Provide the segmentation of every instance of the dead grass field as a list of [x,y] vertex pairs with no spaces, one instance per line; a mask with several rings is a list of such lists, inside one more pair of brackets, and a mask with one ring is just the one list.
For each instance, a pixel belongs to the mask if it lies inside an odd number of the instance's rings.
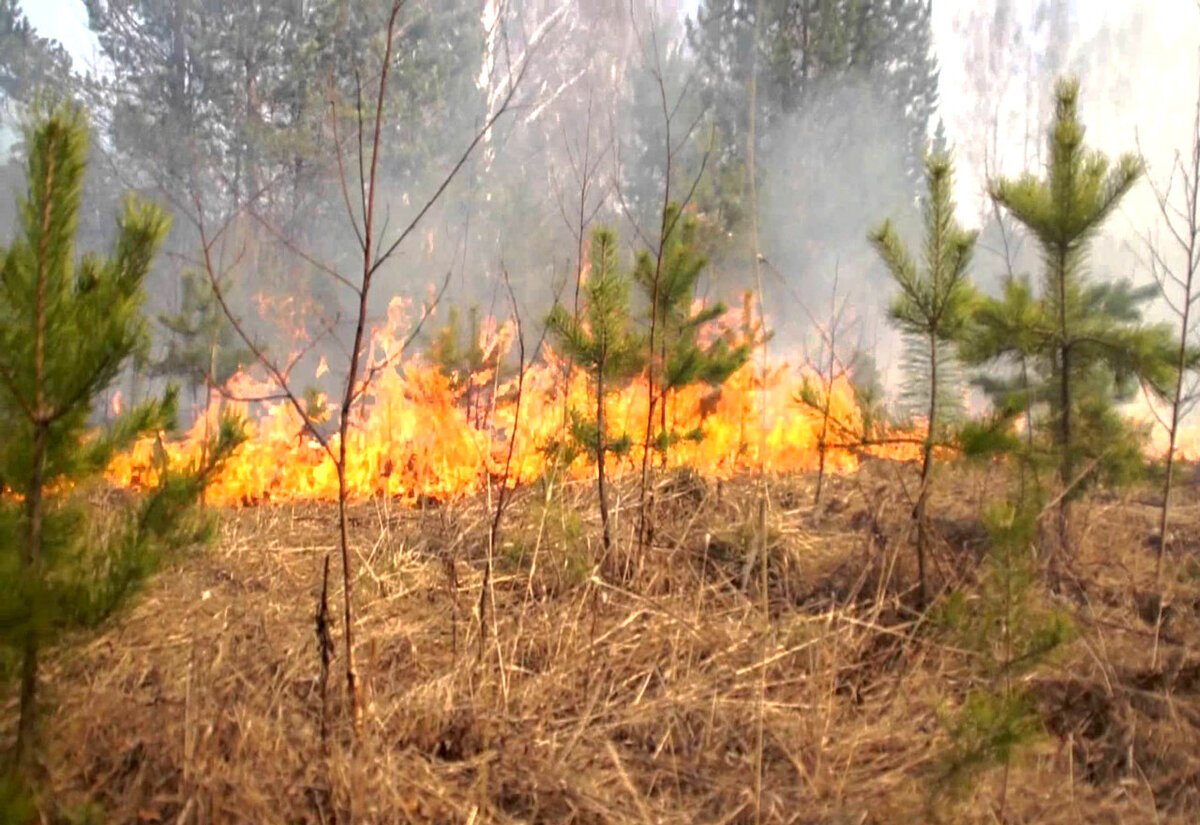
[[[938,707],[954,704],[970,684],[970,661],[913,613],[909,493],[916,485],[914,468],[880,462],[832,482],[819,509],[811,505],[812,478],[777,479],[771,484],[769,585],[765,601],[755,574],[746,593],[739,586],[745,550],[758,518],[751,481],[710,485],[681,475],[663,483],[656,543],[642,573],[627,584],[606,583],[591,567],[599,545],[591,491],[576,486],[548,505],[542,486],[519,490],[508,513],[496,561],[495,608],[481,656],[477,615],[489,524],[486,501],[413,510],[373,502],[354,507],[354,539],[360,561],[359,652],[368,708],[362,738],[354,746],[346,720],[340,649],[330,679],[330,738],[322,749],[316,613],[323,557],[334,549],[335,517],[329,505],[276,505],[223,513],[219,542],[158,575],[134,607],[99,633],[72,640],[46,666],[48,766],[54,807],[64,812],[90,799],[108,823],[796,823],[916,823],[936,821],[926,789],[946,741]],[[1092,496],[1079,508],[1080,550],[1062,594],[1045,597],[1075,617],[1079,638],[1034,680],[1047,737],[1008,779],[1007,823],[1196,823],[1200,809],[1200,489],[1184,484],[1167,565],[1169,617],[1157,656],[1148,595],[1153,587],[1153,492]],[[1004,482],[999,470],[944,474],[931,508],[939,536],[935,569],[940,586],[968,586],[986,545],[978,508]],[[962,808],[944,812],[945,822],[994,822],[1001,777],[993,773]],[[633,525],[630,489],[618,504],[617,532],[627,544]],[[15,717],[13,697],[4,697],[5,731]]]

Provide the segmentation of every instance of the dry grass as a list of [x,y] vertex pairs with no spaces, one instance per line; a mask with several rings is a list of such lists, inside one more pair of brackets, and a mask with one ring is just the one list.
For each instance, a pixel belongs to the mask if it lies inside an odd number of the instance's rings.
[[[158,576],[136,607],[101,633],[69,644],[48,666],[44,678],[57,709],[46,725],[54,808],[64,812],[90,799],[112,823],[544,822],[549,823],[908,823],[932,821],[926,782],[945,743],[937,708],[963,695],[970,662],[911,613],[910,469],[882,463],[831,483],[819,511],[810,504],[812,479],[778,479],[772,490],[769,622],[763,618],[759,592],[739,592],[740,567],[756,516],[752,484],[671,479],[659,494],[660,526],[651,556],[628,584],[606,583],[589,564],[599,546],[589,491],[574,487],[548,505],[542,488],[523,489],[513,502],[496,564],[491,630],[480,657],[477,609],[488,527],[484,502],[415,511],[364,503],[354,510],[354,540],[361,560],[360,661],[367,687],[367,725],[356,746],[345,723],[338,653],[330,684],[332,732],[327,750],[320,743],[319,659],[314,622],[324,555],[333,549],[334,513],[324,505],[271,506],[224,514],[219,545]],[[1152,508],[1133,496],[1090,500],[1081,508],[1081,551],[1066,593],[1050,598],[1075,615],[1081,636],[1034,684],[1049,735],[1043,747],[1010,775],[1006,821],[1014,823],[1191,823],[1200,819],[1200,619],[1200,493],[1185,491],[1172,551],[1169,620],[1159,645],[1142,615],[1153,583]],[[999,475],[958,472],[945,479],[930,511],[940,516],[937,580],[956,586],[970,578],[987,541],[976,522],[980,502],[1000,481]],[[992,774],[947,822],[994,822],[1000,778]],[[627,543],[634,522],[628,489],[618,508],[617,532]],[[755,797],[760,713],[762,793]]]

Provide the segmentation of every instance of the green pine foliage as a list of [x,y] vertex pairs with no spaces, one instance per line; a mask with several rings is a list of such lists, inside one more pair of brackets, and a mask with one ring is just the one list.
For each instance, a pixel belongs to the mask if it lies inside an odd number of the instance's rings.
[[221,309],[209,283],[194,272],[185,272],[182,277],[179,312],[160,314],[158,320],[170,335],[166,350],[153,364],[153,374],[181,379],[189,388],[195,402],[196,393],[211,382],[217,386],[223,386],[235,374],[254,359],[252,353],[242,345],[232,325]]
[[[900,362],[902,378],[895,410],[902,420],[911,421],[916,417],[927,419],[931,405],[930,392],[932,384],[932,348],[930,339],[905,334],[901,340]],[[936,407],[937,437],[946,438],[955,425],[962,421],[966,413],[961,392],[967,385],[963,367],[955,346],[944,342],[938,347],[936,378],[937,388]]]
[[890,418],[885,390],[874,355],[864,350],[858,350],[851,359],[850,382],[857,407],[861,416],[861,430],[868,439],[873,433],[890,424]]
[[889,220],[870,234],[870,239],[899,290],[890,305],[890,318],[905,338],[905,398],[910,410],[926,416],[933,438],[941,437],[943,426],[960,410],[956,345],[967,326],[977,297],[967,274],[977,235],[962,228],[955,216],[953,160],[949,154],[930,154],[926,160],[927,196],[923,199],[924,243],[920,266]]
[[503,348],[495,342],[485,350],[481,343],[481,320],[478,306],[472,305],[468,310],[465,328],[458,307],[451,307],[446,325],[439,330],[428,348],[429,358],[449,380],[452,390],[461,392],[468,419],[480,427],[486,417],[491,387],[481,386],[478,378],[490,370],[504,371]]
[[158,486],[126,507],[99,507],[89,502],[87,482],[102,472],[116,452],[127,449],[137,438],[169,428],[176,409],[176,390],[135,406],[99,434],[90,428],[91,409],[134,354],[143,349],[149,328],[142,313],[143,285],[170,223],[159,208],[129,198],[119,222],[112,253],[106,259],[89,254],[76,261],[75,238],[88,135],[82,112],[67,105],[35,114],[26,131],[28,191],[19,208],[18,238],[9,249],[0,251],[0,424],[7,435],[0,452],[0,677],[20,678],[20,717],[14,762],[18,777],[28,777],[36,746],[38,665],[42,650],[69,628],[94,625],[115,611],[172,549],[204,537],[208,524],[192,510],[204,486],[243,437],[240,422],[228,417],[220,423],[199,465],[179,470],[168,469],[161,448]]
[[588,373],[595,396],[594,418],[581,411],[571,410],[571,435],[577,445],[591,454],[597,466],[599,503],[605,552],[611,548],[605,475],[605,456],[627,443],[627,436],[609,434],[605,415],[605,401],[609,392],[641,371],[645,363],[645,337],[634,330],[630,302],[630,277],[619,267],[617,235],[613,230],[601,227],[592,231],[590,246],[591,269],[583,289],[584,305],[579,316],[572,315],[560,304],[555,305],[546,319],[548,333],[564,353]]
[[973,653],[973,685],[957,708],[942,715],[950,742],[932,778],[935,799],[961,800],[970,793],[984,774],[997,767],[1009,768],[1038,741],[1043,731],[1026,678],[1043,665],[1073,636],[1073,628],[1065,614],[1044,608],[1038,601],[1038,578],[1034,558],[1036,523],[1040,509],[1036,497],[1028,494],[1014,502],[1006,502],[992,508],[984,520],[992,541],[975,594],[954,593],[941,608],[936,619],[957,645]]
[[1129,398],[1140,380],[1155,388],[1167,388],[1173,375],[1170,327],[1143,323],[1142,310],[1154,289],[1136,289],[1126,282],[1096,282],[1089,271],[1089,248],[1100,229],[1141,175],[1141,164],[1134,155],[1122,155],[1115,164],[1083,144],[1085,130],[1078,116],[1079,84],[1073,80],[1061,80],[1056,88],[1056,117],[1049,134],[1049,160],[1043,179],[1028,173],[1016,179],[991,182],[992,198],[1026,228],[1041,249],[1044,271],[1039,285],[1021,277],[1010,280],[1001,296],[983,301],[965,355],[974,365],[1009,366],[1009,379],[984,381],[995,402],[999,427],[1007,427],[1023,410],[1037,437],[1027,446],[1052,457],[1063,495],[1059,511],[1059,542],[1067,547],[1068,501],[1082,488],[1081,479],[1118,479],[1140,464],[1137,436],[1116,412],[1115,402]]
[[702,438],[702,432],[679,432],[669,428],[669,406],[672,395],[685,387],[701,383],[715,387],[721,385],[749,359],[751,349],[747,342],[732,345],[725,337],[716,337],[706,343],[701,340],[702,328],[726,315],[727,307],[719,302],[700,308],[694,307],[698,282],[708,264],[708,258],[700,251],[699,224],[693,215],[684,216],[678,203],[670,203],[663,225],[674,228],[668,236],[656,276],[656,259],[647,251],[639,253],[632,276],[644,294],[655,332],[655,353],[650,354],[651,377],[657,392],[660,421],[658,434],[652,440],[665,465],[670,445],[684,438]]
[[917,401],[925,413],[927,428],[923,451],[921,484],[914,516],[917,523],[917,549],[919,569],[919,602],[924,605],[927,597],[925,512],[931,478],[934,445],[945,436],[945,427],[957,407],[954,383],[957,344],[968,324],[977,295],[967,275],[977,235],[962,228],[955,217],[953,161],[948,154],[929,154],[926,160],[927,195],[922,203],[926,237],[920,267],[890,221],[871,233],[870,239],[899,289],[890,306],[890,317],[908,342],[907,370],[909,399]]
[[478,306],[473,305],[469,308],[465,334],[462,325],[461,314],[457,306],[450,308],[446,325],[437,333],[429,348],[429,359],[452,381],[452,387],[461,387],[473,375],[491,365],[479,342],[481,325]]

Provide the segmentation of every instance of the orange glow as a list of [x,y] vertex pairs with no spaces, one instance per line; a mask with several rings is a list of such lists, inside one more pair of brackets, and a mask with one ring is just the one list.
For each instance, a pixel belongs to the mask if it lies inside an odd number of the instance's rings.
[[[481,491],[502,478],[516,411],[517,379],[511,366],[498,377],[491,369],[455,380],[424,360],[400,351],[411,320],[407,302],[393,301],[386,325],[371,337],[364,374],[372,377],[352,415],[348,435],[347,488],[353,499],[385,494],[409,502],[424,498],[451,500]],[[669,466],[689,466],[708,477],[726,479],[758,468],[760,446],[766,443],[765,468],[776,474],[813,471],[819,466],[821,415],[797,403],[804,375],[780,362],[769,368],[764,389],[757,356],[717,390],[702,385],[686,388],[668,398],[668,423],[674,432],[703,431],[703,440],[681,440],[670,446]],[[165,445],[171,463],[180,465],[198,458],[222,404],[240,412],[248,419],[249,438],[211,485],[206,499],[216,505],[247,505],[263,501],[336,500],[339,482],[334,462],[288,400],[240,402],[214,395],[183,440]],[[562,435],[566,409],[575,408],[587,415],[596,403],[586,375],[577,368],[568,374],[566,362],[545,347],[538,363],[527,369],[509,484],[533,482],[550,468],[545,446]],[[635,445],[627,455],[609,457],[606,466],[616,476],[640,468],[648,400],[644,376],[610,394],[606,407],[611,436],[628,435]],[[831,417],[843,426],[830,428],[825,468],[832,472],[851,472],[859,460],[837,437],[862,424],[850,384],[843,376],[831,385]],[[107,477],[118,485],[135,487],[154,481],[154,442],[148,438],[111,463]],[[513,324],[483,323],[479,343],[485,353],[510,353],[516,338]],[[227,385],[226,397],[257,398],[278,394],[278,388],[239,373]],[[871,453],[903,460],[917,459],[919,448],[914,443],[872,447]],[[595,474],[588,456],[580,455],[567,470],[572,478],[583,479]],[[335,414],[321,430],[336,455],[338,448]],[[762,433],[760,403],[766,403],[767,433]],[[328,368],[322,358],[318,375]],[[318,399],[332,409],[331,399]]]
[[[1171,408],[1167,402],[1151,397],[1148,392],[1143,392],[1126,409],[1126,414],[1129,418],[1150,428],[1150,437],[1147,453],[1155,458],[1165,458],[1168,449]],[[1194,463],[1200,461],[1200,425],[1195,416],[1183,417],[1180,422],[1176,437],[1175,452],[1175,461]]]

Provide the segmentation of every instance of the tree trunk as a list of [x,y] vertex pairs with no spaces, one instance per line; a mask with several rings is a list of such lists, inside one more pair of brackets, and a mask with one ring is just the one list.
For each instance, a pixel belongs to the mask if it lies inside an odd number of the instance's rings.
[[[660,430],[663,440],[663,448],[661,458],[661,468],[664,472],[668,466],[670,441],[668,400],[670,389],[664,386],[661,393],[660,402]],[[666,355],[664,343],[663,351],[661,355],[665,374]]]
[[[347,689],[355,735],[361,730],[363,718],[354,644],[353,609],[352,601],[354,577],[351,566],[348,535],[346,470],[347,462],[347,439],[353,405],[358,396],[358,376],[369,309],[369,296],[373,273],[391,253],[387,252],[377,261],[375,256],[374,217],[376,203],[378,162],[381,149],[384,102],[391,59],[395,26],[401,7],[401,0],[395,0],[387,26],[387,34],[375,112],[373,140],[369,170],[365,178],[360,175],[360,187],[366,188],[361,252],[363,264],[355,331],[339,420],[339,458],[337,463],[338,481],[340,546],[343,567]],[[363,136],[360,119],[360,147]]]
[[1064,345],[1061,351],[1060,402],[1062,406],[1059,435],[1062,452],[1059,471],[1060,483],[1062,491],[1058,512],[1059,549],[1065,554],[1069,549],[1069,496],[1067,491],[1074,473],[1071,438],[1071,415],[1070,411],[1071,391],[1069,376],[1071,350],[1069,345]]
[[602,537],[606,565],[611,549],[611,538],[606,490],[605,459],[606,453],[604,395],[604,374],[603,363],[606,356],[602,356],[597,371],[597,434],[596,449],[597,471],[597,483],[602,530]]
[[822,413],[822,426],[818,441],[819,466],[814,500],[814,505],[820,505],[826,468],[827,452],[828,426],[831,410],[832,376],[824,388],[825,394]]
[[[37,713],[36,698],[39,651],[38,624],[36,614],[37,608],[27,595],[28,623],[25,632],[19,706],[19,720],[15,751],[15,761],[19,770],[26,771],[32,767],[37,736]],[[22,557],[23,578],[31,592],[36,591],[41,572],[39,568],[42,551],[44,512],[44,496],[43,491],[46,453],[49,431],[47,423],[35,422],[31,459],[31,471],[26,503],[26,516],[28,524],[27,540]]]
[[[756,148],[757,136],[757,102],[758,42],[761,31],[760,3],[754,2],[754,36],[751,44],[752,58],[747,99],[748,113],[746,180],[749,191],[752,253],[762,337],[760,403],[760,437],[758,461],[758,488],[760,519],[760,534],[743,567],[741,585],[744,591],[747,587],[751,573],[760,556],[765,569],[767,563],[767,538],[765,528],[766,499],[767,495],[766,454],[768,441],[766,396],[768,363],[764,291],[763,287],[758,205]],[[756,777],[756,799],[761,797],[761,770]]]
[[832,394],[836,364],[837,308],[837,294],[838,272],[836,268],[832,295],[830,313],[829,346],[828,370],[823,380],[824,400],[822,414],[822,426],[818,442],[819,460],[818,476],[813,505],[819,505],[823,488],[827,455],[829,422],[831,414]]
[[344,591],[344,609],[347,689],[353,723],[356,731],[362,726],[362,707],[359,699],[358,680],[354,642],[353,608],[352,603],[354,577],[352,572],[349,549],[347,503],[348,493],[345,478],[345,440],[344,435],[342,439],[341,460],[338,465],[340,550],[342,559]]
[[[666,136],[666,153],[664,173],[664,190],[662,204],[659,241],[656,255],[650,309],[651,321],[647,345],[650,356],[647,368],[647,398],[646,441],[643,453],[639,494],[639,557],[643,555],[652,533],[653,505],[651,446],[653,442],[653,425],[656,402],[654,360],[658,338],[663,337],[661,368],[663,384],[666,380],[665,331],[666,312],[661,305],[660,286],[663,258],[668,237],[668,211],[670,206],[672,157],[671,118],[664,108]],[[665,438],[665,414],[663,419],[663,432]],[[664,387],[662,394],[664,403],[666,391]],[[665,450],[663,465],[665,469]],[[663,323],[660,329],[660,319]]]
[[1059,470],[1061,494],[1058,510],[1059,550],[1065,554],[1069,548],[1069,496],[1067,492],[1074,473],[1071,437],[1071,387],[1070,380],[1071,358],[1071,344],[1068,337],[1066,297],[1066,253],[1064,248],[1059,254],[1057,278],[1059,290],[1060,378],[1059,396],[1060,410],[1060,424],[1059,439],[1062,452]]
[[[18,770],[28,773],[33,766],[37,734],[37,718],[36,695],[38,671],[39,633],[38,608],[34,601],[40,598],[41,559],[43,548],[44,496],[45,471],[51,413],[46,396],[45,367],[45,352],[47,336],[47,253],[44,234],[37,256],[34,308],[34,407],[29,416],[33,431],[30,460],[30,476],[26,497],[27,540],[21,560],[22,579],[27,589],[24,602],[28,612],[25,633],[20,694],[18,733],[15,749],[15,762]],[[49,226],[57,169],[52,161],[48,166],[45,182],[45,202],[41,219],[44,228]]]
[[917,533],[918,589],[918,603],[921,610],[926,606],[928,596],[927,565],[926,561],[928,540],[926,518],[926,510],[933,459],[934,434],[937,420],[938,369],[939,365],[937,337],[930,335],[930,394],[927,424],[927,433],[923,448],[921,478],[917,503],[914,511]]
[[[1175,468],[1175,436],[1180,425],[1180,392],[1182,387],[1177,385],[1175,391],[1175,403],[1171,405],[1171,425],[1170,434],[1166,448],[1166,479],[1163,483],[1163,510],[1158,515],[1158,546],[1154,555],[1154,581],[1159,582],[1163,577],[1163,554],[1166,549],[1166,529],[1171,509],[1171,475]],[[1180,348],[1180,360],[1183,361],[1187,346],[1183,344]],[[1182,384],[1183,370],[1181,366],[1178,384]]]
[[[1155,577],[1158,582],[1161,578],[1162,559],[1167,541],[1170,505],[1173,483],[1173,472],[1176,442],[1178,431],[1187,349],[1186,334],[1181,336],[1177,366],[1177,377],[1169,431],[1169,441],[1166,459],[1166,477],[1164,482],[1163,499],[1159,522],[1159,534],[1156,552]],[[1188,330],[1188,310],[1191,301],[1184,301],[1183,330]]]

